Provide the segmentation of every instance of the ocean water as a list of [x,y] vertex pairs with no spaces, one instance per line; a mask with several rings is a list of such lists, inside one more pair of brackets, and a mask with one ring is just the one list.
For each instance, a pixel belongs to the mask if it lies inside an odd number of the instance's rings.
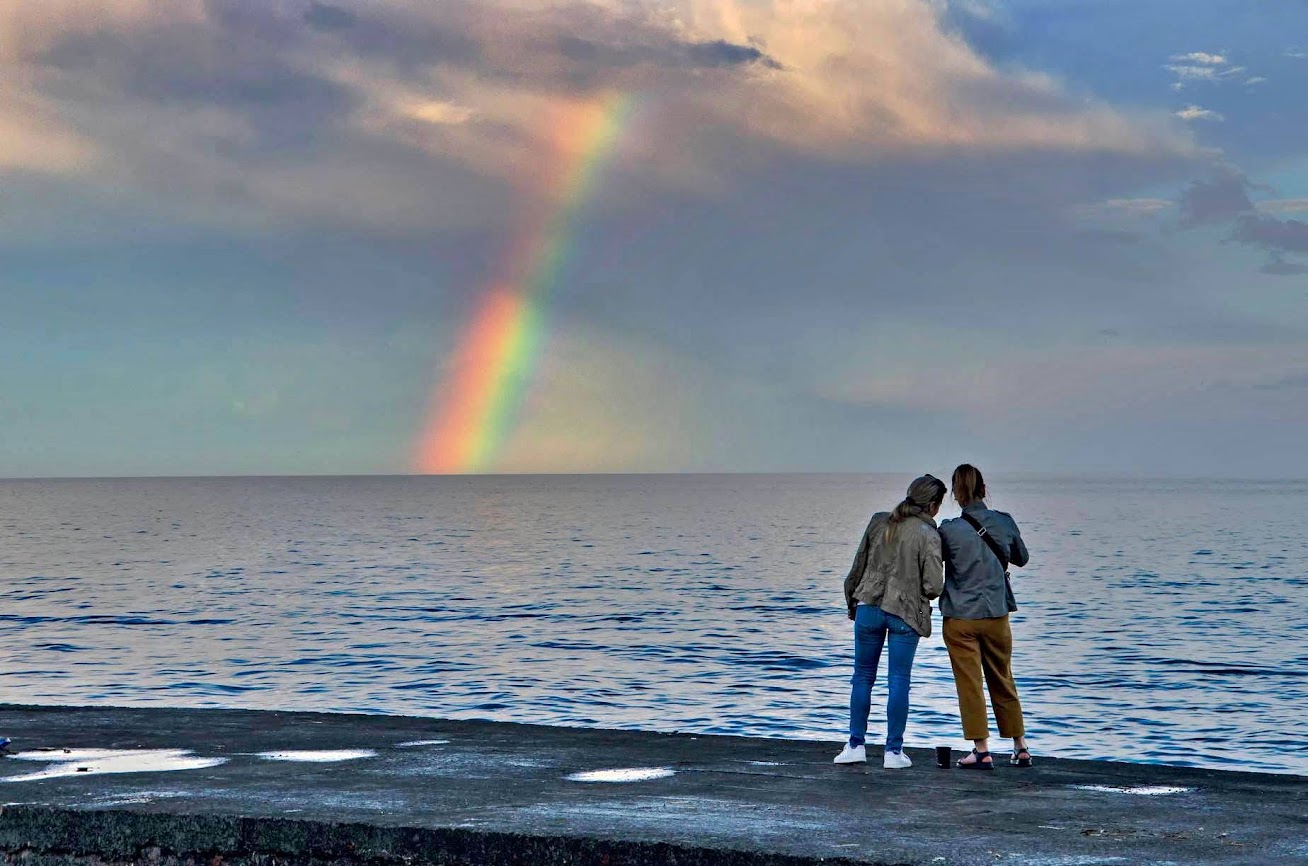
[[[840,588],[867,517],[900,499],[906,476],[600,476],[444,478],[303,478],[0,481],[0,702],[274,708],[402,714],[828,740],[836,751],[845,733],[852,638]],[[1033,556],[1029,567],[1015,572],[1015,670],[1036,754],[1308,774],[1303,718],[1308,706],[1308,482],[1156,481],[994,478],[990,503],[1016,517]],[[918,649],[907,742],[911,746],[963,743],[938,617],[936,633]],[[873,735],[879,732],[884,683],[874,691]]]

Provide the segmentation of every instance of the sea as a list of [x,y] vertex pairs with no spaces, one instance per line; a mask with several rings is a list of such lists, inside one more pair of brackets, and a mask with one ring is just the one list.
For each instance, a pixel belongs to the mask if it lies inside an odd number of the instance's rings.
[[[901,499],[908,476],[851,474],[214,478],[0,481],[0,703],[275,708],[820,740],[837,752],[845,737],[853,640],[840,589],[867,518]],[[1028,567],[1015,571],[1014,669],[1035,754],[1308,775],[1308,529],[1308,481],[1090,479],[1018,476],[990,478],[990,505],[1015,516],[1032,555]],[[937,618],[916,657],[907,745],[963,745],[953,684]],[[872,743],[883,727],[884,681],[873,697]]]

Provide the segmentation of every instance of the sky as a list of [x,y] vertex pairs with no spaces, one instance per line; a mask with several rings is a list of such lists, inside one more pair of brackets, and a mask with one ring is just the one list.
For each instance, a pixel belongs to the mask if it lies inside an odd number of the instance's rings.
[[944,471],[966,459],[994,472],[1308,478],[1308,112],[1308,4],[1298,0],[455,0],[15,0],[0,9],[0,477],[457,472]]

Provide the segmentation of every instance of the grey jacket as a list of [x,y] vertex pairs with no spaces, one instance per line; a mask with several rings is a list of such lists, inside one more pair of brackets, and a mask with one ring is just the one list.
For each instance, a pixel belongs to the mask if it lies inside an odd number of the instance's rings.
[[[985,619],[1005,616],[1017,607],[1002,566],[987,544],[965,520],[958,518],[944,521],[940,528],[945,564],[945,586],[939,607],[944,617],[966,619]],[[988,509],[982,501],[965,507],[964,512],[979,521],[987,532],[1007,554],[1011,565],[1017,567],[1025,566],[1029,560],[1029,554],[1014,520],[1009,514]]]
[[931,613],[930,600],[939,597],[944,585],[940,536],[934,520],[926,516],[909,518],[897,525],[892,542],[885,543],[885,533],[889,523],[889,512],[874,514],[865,532],[850,571],[844,582],[844,593],[847,607],[852,615],[859,602],[878,606],[887,613],[900,617],[923,637],[931,635]]

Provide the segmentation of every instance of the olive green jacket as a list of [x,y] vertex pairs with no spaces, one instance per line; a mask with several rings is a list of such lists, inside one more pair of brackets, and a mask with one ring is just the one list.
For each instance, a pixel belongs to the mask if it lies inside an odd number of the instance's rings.
[[923,637],[931,635],[931,600],[940,597],[944,586],[941,540],[935,521],[925,516],[911,517],[897,524],[891,541],[886,541],[890,513],[882,512],[873,516],[864,534],[850,571],[844,582],[844,596],[851,615],[859,602],[878,606],[887,613],[900,617]]

